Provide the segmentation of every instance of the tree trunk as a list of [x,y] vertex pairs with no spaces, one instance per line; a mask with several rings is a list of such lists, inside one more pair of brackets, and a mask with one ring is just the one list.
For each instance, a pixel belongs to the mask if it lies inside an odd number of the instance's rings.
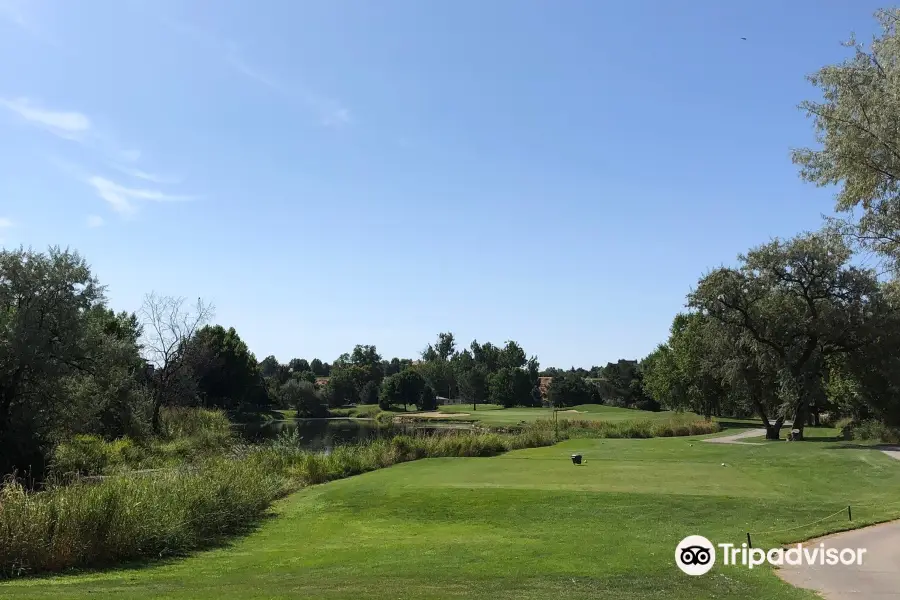
[[10,419],[9,416],[12,400],[12,393],[7,390],[3,389],[0,392],[0,438],[2,438],[8,428],[8,424]]
[[813,426],[818,427],[821,425],[820,418],[820,412],[817,406],[813,414],[814,417]]
[[796,409],[792,427],[792,439],[795,441],[802,441],[804,438],[804,429],[807,417],[807,407],[805,402],[801,402]]
[[784,417],[778,417],[774,422],[770,422],[769,423],[767,419],[765,423],[766,431],[766,440],[780,440],[780,429],[782,428],[784,421]]
[[151,426],[152,424],[152,431],[157,434],[160,433],[160,424],[161,398],[154,398],[153,412]]

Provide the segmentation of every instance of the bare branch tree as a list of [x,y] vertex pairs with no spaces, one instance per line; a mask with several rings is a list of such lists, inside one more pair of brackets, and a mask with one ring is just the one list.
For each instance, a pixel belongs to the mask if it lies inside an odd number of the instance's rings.
[[184,382],[193,378],[189,361],[185,360],[188,343],[200,328],[207,324],[214,314],[213,304],[203,302],[199,297],[193,306],[188,305],[185,298],[159,295],[152,293],[146,296],[139,313],[144,333],[142,341],[144,357],[152,368],[153,412],[152,424],[155,431],[159,431],[160,422],[159,417],[161,407],[176,402],[185,390]]

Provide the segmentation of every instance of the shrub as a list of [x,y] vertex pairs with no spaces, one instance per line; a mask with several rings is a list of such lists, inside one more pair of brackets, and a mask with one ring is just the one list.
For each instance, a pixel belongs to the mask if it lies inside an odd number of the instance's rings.
[[377,424],[382,426],[389,425],[393,424],[394,418],[394,414],[390,412],[383,411],[375,415],[375,420]]
[[280,390],[280,399],[283,405],[292,407],[296,409],[298,417],[323,417],[328,415],[328,410],[325,405],[324,400],[316,389],[314,384],[307,381],[300,381],[292,379],[282,386]]
[[380,384],[373,380],[370,380],[365,383],[362,388],[359,395],[359,400],[361,404],[372,405],[377,404],[379,400],[379,396]]
[[853,418],[842,418],[833,423],[830,423],[824,426],[835,428],[841,430],[841,435],[844,439],[848,440],[852,439],[852,430]]
[[163,408],[160,414],[161,430],[162,437],[170,439],[189,437],[202,438],[223,443],[231,441],[232,435],[231,424],[226,414],[222,411],[197,408],[175,407]]
[[[670,437],[709,434],[721,431],[721,426],[717,422],[680,416],[674,416],[665,421],[636,420],[632,421],[575,420],[565,419],[559,421],[559,428],[571,436],[609,438],[637,438]],[[543,421],[542,427],[553,427],[552,421]]]
[[419,410],[424,411],[432,411],[437,409],[437,403],[435,391],[430,384],[426,384],[420,395],[418,406]]
[[653,399],[648,398],[646,399],[640,400],[634,403],[634,408],[638,410],[650,411],[654,412],[658,412],[662,409],[660,403]]
[[870,440],[879,441],[885,443],[896,444],[900,443],[900,428],[891,427],[880,421],[874,420],[865,420],[859,422],[846,425],[843,429],[844,435],[847,439],[860,440]]
[[51,468],[54,473],[63,474],[94,475],[102,474],[116,467],[139,462],[143,454],[142,449],[134,444],[129,438],[123,438],[108,442],[98,436],[84,435],[75,435],[71,441],[58,445],[54,452]]

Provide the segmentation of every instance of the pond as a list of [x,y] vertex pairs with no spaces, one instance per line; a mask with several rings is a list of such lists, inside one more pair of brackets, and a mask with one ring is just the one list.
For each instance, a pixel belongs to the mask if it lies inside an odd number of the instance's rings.
[[451,429],[471,429],[471,426],[463,425],[433,424],[410,424],[385,426],[378,426],[374,420],[366,419],[332,418],[328,419],[297,419],[273,421],[257,424],[241,424],[235,426],[242,438],[250,442],[261,442],[274,439],[283,434],[291,434],[295,432],[299,437],[301,447],[314,451],[330,451],[334,446],[359,443],[382,437],[391,437],[400,433],[412,434],[429,433]]

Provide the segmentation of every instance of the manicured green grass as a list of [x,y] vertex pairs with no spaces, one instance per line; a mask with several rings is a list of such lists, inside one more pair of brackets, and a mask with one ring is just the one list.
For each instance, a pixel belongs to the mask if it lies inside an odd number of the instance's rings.
[[[458,420],[478,421],[486,425],[507,426],[544,419],[553,418],[553,410],[549,408],[505,408],[495,405],[479,405],[473,412],[471,403],[460,405],[444,405],[439,407],[439,412],[448,413],[448,417]],[[674,413],[666,411],[654,412],[612,407],[603,405],[590,404],[568,408],[558,413],[558,419],[587,419],[613,421],[656,420],[666,420],[672,417]],[[702,418],[692,413],[686,413],[689,417]],[[457,416],[460,412],[469,416]]]
[[[813,599],[813,594],[790,587],[767,570],[718,566],[703,578],[683,575],[674,564],[674,546],[685,536],[698,533],[718,542],[742,543],[747,531],[785,530],[817,520],[853,504],[853,527],[900,516],[900,464],[875,450],[822,441],[744,445],[707,444],[695,438],[662,438],[641,440],[611,439],[572,440],[550,447],[517,451],[493,458],[428,459],[302,490],[277,504],[277,515],[254,533],[227,547],[165,564],[101,573],[13,581],[0,585],[1,598],[100,598],[169,599],[356,598],[627,599]],[[754,536],[753,544],[768,547],[851,526],[841,514],[814,525]],[[577,468],[568,458],[573,452],[583,453],[587,463]],[[808,435],[825,440],[836,431],[808,430]]]

